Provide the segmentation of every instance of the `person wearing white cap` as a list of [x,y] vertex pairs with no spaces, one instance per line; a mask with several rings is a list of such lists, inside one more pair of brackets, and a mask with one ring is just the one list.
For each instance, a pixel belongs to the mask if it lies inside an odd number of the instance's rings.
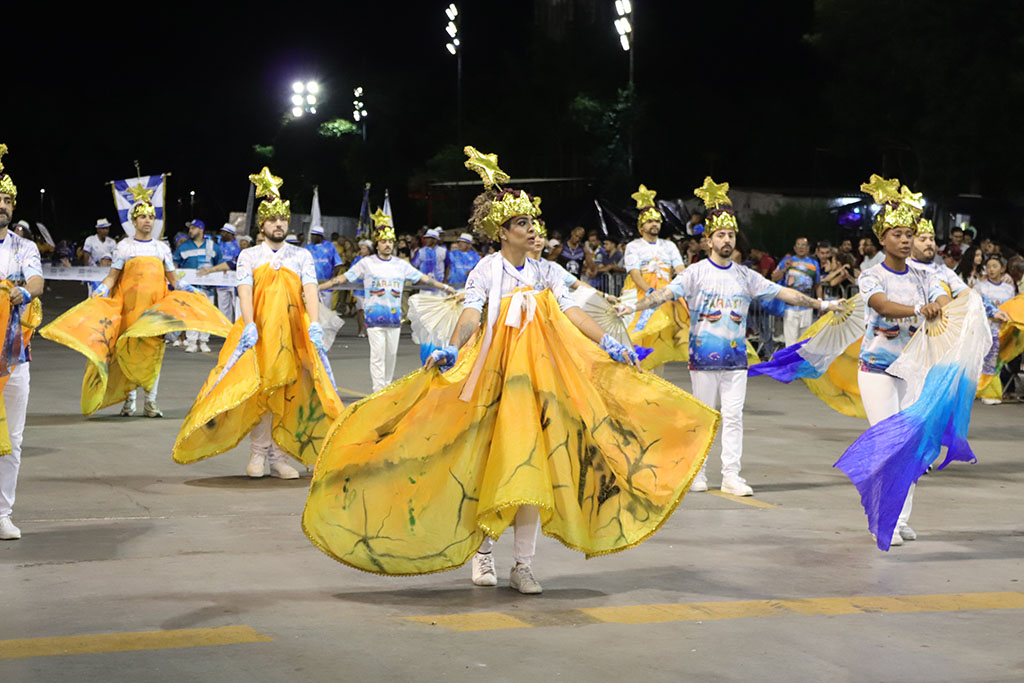
[[480,260],[480,256],[472,247],[473,239],[471,234],[463,232],[448,253],[447,258],[445,282],[457,289],[465,288],[469,272],[473,269]]
[[[96,234],[87,237],[82,248],[82,261],[84,266],[109,267],[112,262],[117,243],[113,238],[109,237],[111,223],[105,218],[101,218],[96,221]],[[87,282],[88,294],[91,298],[94,289],[100,282]]]
[[13,229],[15,234],[26,239],[30,239],[30,224],[25,220],[19,220],[15,225]]
[[298,245],[299,241],[298,237],[293,233],[289,233],[285,238],[285,242],[289,244]]
[[[220,230],[219,252],[215,257],[214,266],[201,267],[197,271],[198,276],[214,272],[231,272],[235,270],[239,253],[244,248],[240,240],[252,241],[246,236],[241,236],[236,239],[236,229],[231,223],[225,223]],[[219,286],[215,288],[217,306],[228,320],[235,321],[241,315],[237,302],[237,294],[234,286]]]
[[[336,275],[343,264],[340,256],[333,244],[324,240],[324,229],[318,225],[312,227],[310,231],[310,242],[304,246],[313,256],[318,283],[326,282]],[[320,290],[319,295],[320,301],[326,308],[331,309],[331,304],[333,292],[329,290]]]
[[439,282],[444,281],[447,249],[439,244],[442,234],[441,228],[437,227],[426,231],[423,238],[423,246],[416,250],[412,258],[412,266],[421,272],[432,277]]

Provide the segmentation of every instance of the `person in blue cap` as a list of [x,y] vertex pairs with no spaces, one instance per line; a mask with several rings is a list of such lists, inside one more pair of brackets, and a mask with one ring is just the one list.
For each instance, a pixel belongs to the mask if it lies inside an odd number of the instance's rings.
[[[221,258],[221,252],[215,241],[210,237],[205,235],[205,225],[202,220],[195,219],[186,224],[188,231],[188,238],[177,247],[173,254],[174,263],[177,267],[191,269],[204,269],[214,266]],[[198,351],[205,353],[211,352],[209,345],[209,333],[190,330],[186,333],[185,352],[194,353]],[[215,303],[213,292],[211,287],[196,287],[195,290],[205,295],[211,303]]]
[[[310,229],[310,242],[304,246],[313,257],[316,274],[319,283],[323,283],[334,277],[339,271],[343,264],[341,257],[333,244],[324,240],[324,230],[322,226],[316,225]],[[333,294],[332,290],[320,290],[319,295],[321,303],[330,310]]]

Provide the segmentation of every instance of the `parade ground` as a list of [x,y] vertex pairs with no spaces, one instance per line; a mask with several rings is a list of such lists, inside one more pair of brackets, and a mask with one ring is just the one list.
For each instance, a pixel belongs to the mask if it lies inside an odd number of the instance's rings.
[[[745,414],[744,475],[756,493],[749,499],[719,493],[719,443],[709,455],[711,492],[689,494],[660,532],[634,550],[590,560],[543,537],[532,567],[545,592],[533,597],[510,591],[511,531],[495,547],[499,586],[473,587],[468,569],[411,578],[376,576],[345,567],[315,549],[299,527],[310,473],[295,481],[247,478],[248,439],[228,453],[185,467],[171,461],[171,446],[191,403],[217,358],[168,346],[158,392],[164,419],[120,418],[114,406],[85,419],[78,410],[84,357],[39,337],[33,343],[30,402],[14,519],[25,536],[0,543],[0,680],[4,683],[242,681],[518,681],[1020,681],[1024,676],[1024,495],[1024,405],[975,406],[969,439],[979,460],[927,475],[919,484],[911,522],[920,538],[884,554],[873,545],[855,488],[832,464],[867,425],[829,410],[800,384],[786,386],[763,377],[750,379]],[[349,320],[329,354],[346,405],[369,391],[368,345]],[[418,349],[405,333],[400,344],[397,377],[418,367]],[[44,295],[48,320],[78,292],[66,285]],[[689,391],[687,367],[673,363],[665,377]]]

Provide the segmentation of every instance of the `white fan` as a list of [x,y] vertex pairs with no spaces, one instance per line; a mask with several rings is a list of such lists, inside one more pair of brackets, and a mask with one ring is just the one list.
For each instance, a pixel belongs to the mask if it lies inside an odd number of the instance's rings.
[[859,293],[846,301],[842,309],[831,313],[830,317],[823,327],[806,342],[798,351],[799,355],[810,363],[820,373],[824,373],[831,363],[851,345],[863,336],[866,325],[865,316],[865,304],[862,297]]
[[445,347],[450,340],[464,304],[454,296],[446,296],[424,292],[413,295],[409,298],[408,317],[410,321],[413,341],[418,344],[429,344],[439,347]]
[[981,296],[969,289],[968,295],[956,298],[942,309],[942,314],[934,320],[926,321],[915,333],[898,359],[889,366],[887,373],[905,380],[908,384],[908,396],[915,399],[919,396],[929,371],[934,366],[940,364],[959,363],[968,369],[968,375],[976,383],[980,375],[983,360],[992,343],[990,330]]
[[329,350],[333,344],[337,334],[344,324],[344,320],[321,302],[319,308],[319,321],[323,330],[323,338],[325,350]]
[[[623,320],[617,315],[615,307],[605,300],[600,292],[590,286],[581,286],[572,292],[573,298],[580,306],[603,330],[628,348],[632,348],[632,343],[629,338],[626,325]],[[633,294],[633,303],[635,303],[635,293]],[[630,303],[624,300],[619,300],[623,303]]]

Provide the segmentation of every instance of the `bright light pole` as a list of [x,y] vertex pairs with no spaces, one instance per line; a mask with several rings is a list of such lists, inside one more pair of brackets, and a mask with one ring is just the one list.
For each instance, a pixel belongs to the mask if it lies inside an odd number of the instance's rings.
[[363,90],[362,86],[357,86],[353,91],[355,99],[353,101],[353,118],[356,123],[361,125],[363,141],[365,142],[367,134],[366,129],[366,120],[368,113],[362,100],[363,94]]
[[456,5],[452,2],[444,11],[448,20],[445,30],[451,40],[446,44],[446,48],[450,54],[456,57],[457,65],[457,144],[462,145],[461,130],[462,106],[461,78],[462,74],[462,54],[459,30],[461,23],[461,16]]
[[292,85],[292,93],[290,101],[291,105],[291,113],[294,118],[300,118],[305,114],[315,115],[318,111],[316,106],[319,102],[321,89],[319,83],[313,79],[305,82],[301,81],[295,81]]
[[[635,101],[634,82],[634,51],[635,40],[633,31],[634,21],[634,13],[631,0],[615,0],[614,4],[617,17],[614,22],[614,26],[619,38],[622,49],[628,53],[628,83],[631,101]],[[627,139],[627,156],[629,173],[633,174],[633,140],[632,121],[629,128]]]
[[44,187],[39,190],[40,198],[40,216],[39,221],[42,222],[44,221],[44,207],[45,195],[46,191]]

